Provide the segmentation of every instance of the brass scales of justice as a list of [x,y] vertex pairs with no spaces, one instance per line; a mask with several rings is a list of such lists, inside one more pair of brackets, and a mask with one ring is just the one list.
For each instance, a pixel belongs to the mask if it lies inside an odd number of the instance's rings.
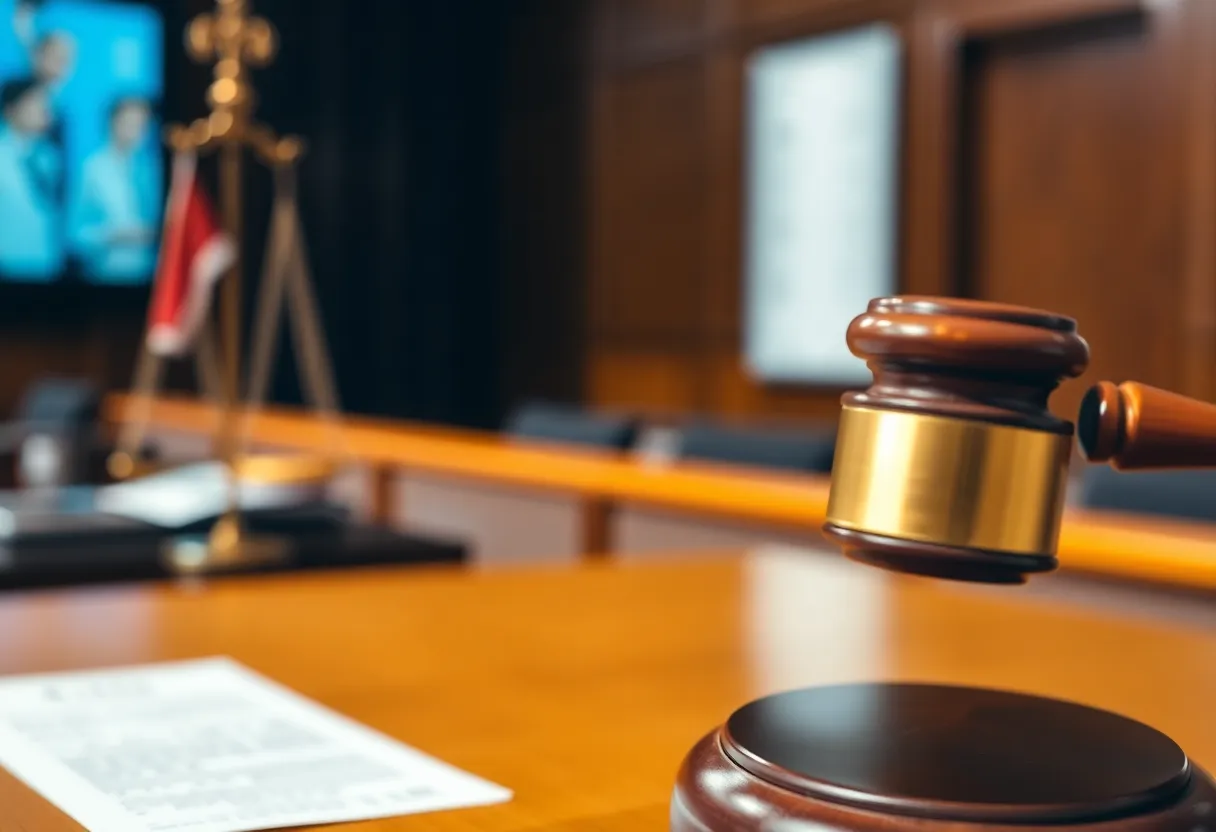
[[[199,391],[213,405],[216,416],[214,450],[224,466],[227,483],[227,507],[204,541],[177,541],[165,548],[165,561],[176,573],[191,574],[249,569],[290,559],[290,547],[284,539],[250,534],[243,523],[240,500],[243,483],[324,489],[336,470],[339,439],[337,393],[306,254],[297,198],[297,167],[304,153],[304,142],[295,136],[279,136],[252,118],[256,100],[249,69],[269,66],[277,53],[278,35],[268,20],[251,14],[248,0],[217,0],[215,12],[196,16],[185,29],[185,52],[199,64],[215,59],[213,80],[206,94],[211,114],[186,126],[169,126],[165,140],[176,156],[215,152],[218,157],[218,207],[222,226],[238,250],[234,264],[223,278],[218,314],[203,322],[192,348]],[[309,456],[250,452],[250,428],[266,399],[284,306],[290,320],[296,359],[307,400],[330,428],[331,441],[329,451]],[[243,176],[247,151],[272,171],[274,183],[273,207],[252,332],[248,384],[242,389],[242,304]],[[138,358],[130,405],[108,465],[112,476],[122,480],[148,472],[139,457],[167,360],[144,345]],[[216,345],[216,327],[222,335],[222,350]]]

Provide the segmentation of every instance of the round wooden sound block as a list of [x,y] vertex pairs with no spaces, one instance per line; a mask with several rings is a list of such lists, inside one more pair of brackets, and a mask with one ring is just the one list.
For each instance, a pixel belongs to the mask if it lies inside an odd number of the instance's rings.
[[985,829],[1067,828],[1076,832],[1101,829],[1110,832],[1216,832],[1216,784],[1167,736],[1134,720],[1077,704],[1000,691],[920,684],[863,684],[800,690],[768,697],[744,706],[691,751],[680,772],[671,806],[672,832],[833,832],[877,832]]

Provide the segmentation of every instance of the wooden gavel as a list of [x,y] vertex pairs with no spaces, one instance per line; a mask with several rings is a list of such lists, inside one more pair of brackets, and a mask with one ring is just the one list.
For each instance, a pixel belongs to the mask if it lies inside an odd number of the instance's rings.
[[[874,682],[775,693],[741,707],[690,750],[677,778],[671,809],[672,832],[1010,832],[1014,830],[1089,832],[1210,832],[1216,784],[1175,742],[1146,724],[1087,706],[1017,693],[943,685]],[[1020,584],[1028,574],[1053,569],[1075,426],[1049,413],[1047,399],[1061,380],[1082,374],[1090,354],[1072,319],[1032,309],[957,299],[898,297],[875,300],[850,326],[846,337],[853,353],[867,360],[875,380],[868,390],[844,395],[825,533],[855,559],[891,570],[961,580]],[[1085,458],[1124,468],[1216,466],[1216,407],[1142,385],[1102,382],[1085,395],[1076,429]]]
[[[1028,574],[1054,569],[1074,426],[1049,412],[1047,398],[1061,381],[1083,373],[1090,353],[1073,319],[1033,309],[962,299],[895,297],[876,299],[847,329],[849,349],[867,361],[875,380],[865,392],[845,394],[825,533],[854,559],[896,571],[971,581],[1020,584]],[[1118,469],[1216,466],[1216,406],[1136,383],[1101,382],[1085,395],[1076,430],[1083,455],[1092,462],[1109,462]]]

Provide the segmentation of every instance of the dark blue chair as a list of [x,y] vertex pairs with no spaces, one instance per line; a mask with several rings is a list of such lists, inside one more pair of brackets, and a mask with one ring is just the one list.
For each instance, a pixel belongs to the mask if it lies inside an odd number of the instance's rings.
[[1106,466],[1094,466],[1086,469],[1083,474],[1080,501],[1084,507],[1206,521],[1216,521],[1216,470],[1120,472]]
[[680,458],[746,465],[811,473],[830,473],[832,466],[835,443],[835,432],[827,429],[813,431],[749,428],[708,424],[694,424],[682,429],[679,454]]
[[101,393],[96,385],[86,380],[64,378],[46,378],[33,383],[25,392],[18,407],[15,420],[31,432],[42,431],[54,433],[71,432],[94,428],[100,420]]
[[533,402],[519,407],[508,418],[504,432],[514,437],[592,446],[606,449],[627,450],[635,444],[641,422],[636,416],[590,413],[576,407],[551,403]]
[[63,485],[104,479],[107,448],[100,426],[101,393],[96,385],[86,380],[66,378],[44,378],[31,384],[25,391],[12,420],[0,429],[0,454],[13,460],[4,459],[3,467],[12,473],[12,478],[5,476],[0,487],[21,484]]

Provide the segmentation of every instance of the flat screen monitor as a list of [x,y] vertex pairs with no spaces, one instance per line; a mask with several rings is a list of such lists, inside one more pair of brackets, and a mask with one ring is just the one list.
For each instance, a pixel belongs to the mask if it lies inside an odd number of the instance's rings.
[[884,24],[878,24],[766,46],[753,54],[747,66],[747,195],[744,345],[748,372],[765,382],[847,387],[866,383],[870,376],[864,364],[849,353],[844,337],[849,321],[863,309],[870,298],[895,292],[900,70],[900,43],[896,31]]
[[154,272],[163,196],[163,170],[158,112],[163,86],[163,20],[153,6],[103,0],[0,0],[0,283],[52,284],[70,279],[100,286],[147,284]]

